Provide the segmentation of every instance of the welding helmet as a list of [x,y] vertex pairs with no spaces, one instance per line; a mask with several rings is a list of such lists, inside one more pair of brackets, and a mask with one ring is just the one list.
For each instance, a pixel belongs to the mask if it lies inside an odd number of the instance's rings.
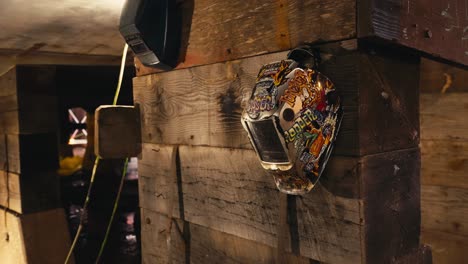
[[290,51],[287,59],[263,65],[258,74],[254,88],[242,114],[241,122],[248,134],[249,138],[262,166],[271,173],[279,190],[285,193],[296,195],[302,195],[309,192],[317,182],[323,171],[330,155],[341,123],[342,114],[340,98],[332,82],[316,69],[319,62],[319,53],[307,47],[301,47]]

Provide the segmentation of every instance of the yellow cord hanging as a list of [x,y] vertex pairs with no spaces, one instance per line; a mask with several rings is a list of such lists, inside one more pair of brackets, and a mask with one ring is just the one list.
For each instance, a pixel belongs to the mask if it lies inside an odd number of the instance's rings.
[[[68,253],[64,264],[68,264],[68,263],[76,245],[78,239],[83,227],[84,216],[84,212],[86,212],[87,207],[89,203],[90,198],[90,194],[93,186],[95,176],[100,159],[99,157],[96,157],[93,168],[89,186],[83,207],[83,213],[80,218],[79,226],[74,238],[73,242]],[[105,246],[109,232],[111,224],[113,220],[120,196],[123,185],[123,179],[125,178],[126,170],[128,162],[128,157],[125,161],[124,169],[122,173],[122,177],[113,210],[109,224],[107,229],[106,234],[100,249],[99,254],[97,258],[96,263],[98,262]],[[125,68],[125,65],[128,47],[126,43],[123,51],[118,83],[113,102],[113,105],[116,105],[119,97],[122,82]]]

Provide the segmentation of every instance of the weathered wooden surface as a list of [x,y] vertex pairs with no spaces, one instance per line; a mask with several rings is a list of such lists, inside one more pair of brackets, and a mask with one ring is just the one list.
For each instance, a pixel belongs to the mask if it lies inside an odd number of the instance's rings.
[[375,0],[367,0],[363,1],[358,1],[358,37],[372,37],[374,36],[395,42],[401,45],[416,49],[436,57],[439,57],[462,64],[468,65],[468,40],[467,36],[468,17],[466,16],[467,2],[463,0],[407,0],[401,1],[385,0],[381,1]]
[[367,263],[388,263],[397,256],[407,255],[413,249],[419,247],[420,221],[420,184],[419,180],[420,166],[420,154],[418,148],[403,150],[376,155],[366,156],[361,161],[361,185],[363,204],[361,210],[364,214],[365,221],[363,231],[365,246],[364,252]]
[[[457,139],[424,140],[426,139],[421,140],[422,161],[421,182],[424,185],[432,185],[468,189],[468,139]],[[432,125],[428,125],[424,124],[422,130],[422,134],[424,137],[425,131],[430,130]],[[426,120],[431,120],[428,116]],[[451,130],[448,126],[446,130]]]
[[4,235],[0,240],[0,258],[4,264],[29,263],[63,263],[70,245],[70,240],[65,215],[62,209],[56,209],[30,214],[20,215],[9,212],[0,213],[0,232]]
[[15,214],[9,212],[5,212],[0,213],[0,233],[3,234],[0,240],[0,258],[2,259],[2,263],[9,264],[14,264],[19,263],[23,264],[27,263],[26,255],[21,228],[21,223],[19,217]]
[[426,245],[423,245],[416,249],[411,251],[406,255],[398,259],[393,263],[397,264],[416,264],[414,263],[423,264],[432,264],[432,252],[430,247]]
[[57,99],[55,89],[55,67],[49,66],[16,66],[0,78],[0,132],[10,134],[55,132],[58,126],[57,105]]
[[96,155],[105,159],[133,157],[138,156],[141,152],[141,140],[140,117],[138,109],[134,106],[110,105],[104,105],[95,110],[95,119],[94,150]]
[[22,212],[22,208],[23,208],[22,204],[21,195],[20,180],[20,176],[17,174],[5,171],[6,170],[0,170],[0,205],[13,211],[18,212]]
[[[179,203],[174,203],[172,215],[178,218],[183,210],[185,219],[189,222],[258,242],[276,248],[276,235],[278,215],[277,190],[271,177],[260,167],[253,150],[243,150],[203,147],[179,147],[180,155],[183,209],[180,209]],[[296,229],[301,236],[294,238],[300,246],[300,255],[332,263],[344,263],[349,259],[359,262],[360,258],[360,230],[359,200],[336,197],[323,188],[319,187],[310,195],[298,200]],[[169,210],[167,207],[169,195],[174,195],[179,200],[179,194],[170,192],[175,184],[168,175],[171,169],[170,158],[172,154],[172,147],[152,144],[144,144],[143,159],[139,168],[141,206],[167,215]],[[153,160],[161,160],[156,164]]]
[[422,189],[421,201],[422,205],[422,226],[424,230],[430,230],[443,232],[453,234],[463,235],[468,237],[468,220],[466,216],[468,215],[468,190],[460,188],[431,185],[424,185]]
[[[389,260],[396,256],[403,255],[418,245],[419,229],[419,182],[414,175],[419,172],[419,153],[416,149],[369,156],[352,161],[348,158],[334,157],[330,162],[340,169],[331,170],[324,176],[331,179],[354,177],[361,178],[358,182],[344,181],[344,187],[327,189],[327,186],[319,186],[306,196],[297,198],[294,203],[294,210],[290,211],[295,220],[290,220],[291,230],[288,237],[287,250],[314,259],[329,263],[344,263],[365,261],[372,262],[381,259]],[[183,212],[183,218],[188,222],[270,246],[276,248],[276,236],[278,221],[278,192],[269,174],[260,167],[252,150],[180,146],[180,192],[173,192],[176,184],[170,175],[175,165],[171,161],[173,147],[153,144],[143,144],[142,159],[139,166],[140,184],[140,203],[143,208],[179,218]],[[339,197],[340,193],[357,195],[351,198]],[[171,195],[178,201],[173,203],[173,207],[169,208]],[[364,187],[359,187],[360,182],[369,183]],[[358,187],[361,191],[350,192]],[[338,195],[331,193],[337,191]]]
[[[184,225],[182,221],[178,220],[173,220],[173,226],[170,232],[170,247],[167,242],[169,230],[167,224],[169,220],[165,215],[143,208],[142,211],[142,263],[148,264],[157,263],[186,263],[187,258],[193,263],[275,263],[276,249],[271,247],[248,240],[191,223]],[[312,261],[306,258],[294,255],[290,253],[285,253],[285,257],[288,263],[308,264]],[[188,233],[189,240],[184,241],[182,237]]]
[[61,205],[59,194],[58,178],[55,171],[47,171],[49,172],[40,171],[32,173],[27,173],[19,174],[12,172],[7,172],[4,170],[0,170],[0,205],[18,213],[31,213],[60,207]]
[[423,93],[439,93],[464,92],[468,92],[468,70],[456,67],[441,63],[428,59],[421,59],[421,66],[420,91]]
[[[354,37],[356,33],[356,12],[355,1],[351,0],[334,1],[330,0],[317,1],[311,0],[301,1],[297,0],[287,1],[282,0],[250,1],[235,0],[226,2],[221,0],[203,0],[194,2],[192,21],[190,32],[183,62],[177,68],[184,68],[199,65],[209,64],[290,49],[305,43],[343,40]],[[136,59],[137,75],[144,75],[157,72],[153,69],[142,66],[140,62]]]
[[453,234],[449,234],[444,232],[439,232],[426,230],[422,230],[421,235],[421,241],[430,246],[432,250],[433,259],[433,263],[439,263],[462,264],[467,262],[468,242],[465,236]]
[[58,180],[54,171],[58,168],[57,126],[57,100],[55,86],[55,67],[49,66],[16,66],[0,78],[0,187],[1,205],[19,213],[35,212],[59,206],[59,199]]
[[468,123],[468,116],[466,113],[466,108],[468,105],[468,93],[448,93],[443,95],[421,94],[421,126],[427,127],[422,133],[423,139],[432,139],[436,140],[441,139],[453,140],[460,139],[467,139]]
[[419,90],[414,88],[419,85],[419,58],[390,49],[368,46],[363,46],[363,54],[359,58],[359,111],[359,127],[357,137],[359,137],[360,155],[379,153],[402,149],[417,147],[419,142],[419,111],[418,107],[419,97]]
[[422,234],[421,238],[422,242],[431,245],[435,263],[467,263],[466,253],[468,249],[468,223],[466,219],[468,212],[467,202],[468,196],[468,140],[467,127],[468,86],[465,80],[468,76],[468,70],[460,69],[443,64],[424,60],[422,65],[421,80],[421,128],[421,143],[422,161],[421,180]]
[[8,171],[16,173],[35,173],[49,170],[54,170],[58,168],[57,134],[51,133],[47,133],[45,134],[33,134],[11,135],[6,135],[0,134],[0,162],[4,167],[6,162],[8,162]]
[[[251,148],[247,135],[239,122],[243,107],[250,95],[258,70],[263,64],[286,58],[286,51],[261,56],[151,75],[134,79],[134,101],[140,104],[142,113],[142,141],[150,143],[204,145],[243,148]],[[332,45],[337,47],[331,51],[322,46],[324,62],[321,70],[332,79],[343,98],[344,117],[334,153],[346,155],[362,155],[418,146],[419,141],[418,94],[416,87],[419,81],[418,60],[409,56],[402,58],[391,56],[382,50],[374,49],[374,55],[369,55],[365,52],[355,51],[358,45],[354,40]]]

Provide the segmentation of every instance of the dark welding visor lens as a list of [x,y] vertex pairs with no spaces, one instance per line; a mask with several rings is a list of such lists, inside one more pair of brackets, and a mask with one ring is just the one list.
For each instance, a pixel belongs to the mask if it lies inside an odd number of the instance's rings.
[[277,163],[284,163],[289,162],[287,154],[279,137],[282,136],[277,129],[272,118],[267,120],[258,121],[252,122],[246,122],[249,132],[251,138],[262,161],[266,162]]

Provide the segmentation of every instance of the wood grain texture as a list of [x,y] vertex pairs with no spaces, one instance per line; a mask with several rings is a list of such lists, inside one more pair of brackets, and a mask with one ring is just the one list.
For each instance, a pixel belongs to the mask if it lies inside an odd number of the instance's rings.
[[423,245],[418,248],[417,248],[406,255],[399,258],[393,263],[397,264],[432,264],[432,252],[430,247],[426,245]]
[[[247,135],[240,123],[240,116],[253,88],[258,69],[266,63],[286,58],[286,51],[239,60],[226,62],[140,77],[134,79],[134,99],[142,108],[142,141],[148,143],[199,145],[242,148],[251,148]],[[324,60],[320,70],[332,80],[343,98],[344,118],[334,151],[335,154],[357,156],[417,146],[419,141],[418,90],[412,88],[418,85],[418,59],[411,56],[396,57],[377,49],[373,51],[375,55],[368,55],[367,51],[359,52],[355,40],[332,44],[317,47],[323,51],[322,56]]]
[[[20,216],[21,224],[22,238],[26,252],[27,263],[47,263],[54,264],[63,263],[71,244],[67,224],[66,215],[63,208],[49,210]],[[74,263],[73,259],[70,263]]]
[[360,155],[364,155],[417,147],[419,142],[419,90],[414,88],[419,85],[419,58],[406,53],[398,53],[394,50],[377,46],[371,46],[363,45],[363,54],[359,58],[359,120],[359,127],[358,134],[360,150]]
[[43,134],[34,134],[12,135],[4,135],[0,134],[0,161],[3,171],[7,165],[8,171],[19,174],[22,173],[35,173],[43,171],[52,171],[58,169],[58,156],[57,135],[53,133],[47,133]]
[[466,69],[454,67],[449,65],[428,59],[421,59],[421,70],[420,89],[421,93],[429,93],[440,94],[444,90],[448,93],[468,92],[468,70]]
[[429,231],[436,231],[460,235],[468,237],[468,220],[466,217],[468,214],[468,190],[460,188],[428,185],[423,185],[421,191],[422,229]]
[[11,210],[19,213],[23,211],[23,208],[21,198],[20,175],[13,173],[0,170],[0,205]]
[[17,90],[16,85],[16,68],[13,68],[8,71],[0,76],[0,97],[15,95]]
[[[343,40],[356,36],[356,22],[355,1],[349,0],[334,1],[330,0],[319,1],[315,0],[308,0],[302,1],[298,0],[286,1],[277,0],[257,1],[248,1],[236,0],[227,2],[220,0],[203,0],[194,2],[193,14],[188,43],[183,61],[177,68],[183,68],[220,62],[290,49],[305,43]],[[156,72],[153,68],[144,67],[139,61],[135,60],[138,76],[145,75]]]
[[463,264],[467,261],[468,242],[465,236],[455,235],[442,232],[423,230],[421,233],[421,242],[430,246],[432,250],[433,259],[433,263],[437,264],[438,263]]
[[415,49],[434,57],[439,57],[447,60],[465,65],[468,65],[468,52],[466,27],[468,26],[468,17],[466,16],[467,2],[463,0],[436,0],[432,1],[420,0],[406,0],[402,1],[386,0],[381,1],[375,0],[368,0],[364,1],[358,1],[358,37],[377,37]]
[[442,139],[446,140],[467,139],[468,123],[468,115],[465,114],[468,107],[468,93],[449,93],[444,95],[421,94],[421,110],[421,127],[424,128],[421,132],[421,136],[423,140],[437,140]]
[[10,135],[0,135],[0,204],[14,211],[21,213],[36,212],[42,210],[58,207],[60,203],[59,198],[58,179],[55,171],[58,167],[57,136],[53,134]]
[[420,220],[420,184],[419,180],[420,166],[420,155],[418,147],[413,149],[396,151],[375,155],[365,156],[361,161],[361,186],[363,203],[362,210],[364,214],[364,227],[362,232],[364,244],[364,255],[367,263],[391,263],[394,259],[408,254],[414,249],[419,248]]
[[94,151],[97,156],[106,159],[112,159],[138,156],[141,152],[141,140],[140,117],[138,109],[133,106],[111,105],[104,105],[96,109],[95,116]]
[[51,132],[55,132],[58,127],[57,114],[58,108],[55,85],[55,67],[51,66],[16,66],[0,78],[0,132],[12,134]]
[[[414,149],[355,158],[355,163],[345,157],[341,163],[338,157],[331,158],[331,164],[341,164],[342,170],[336,169],[337,175],[327,177],[336,179],[340,177],[356,177],[361,179],[355,184],[364,184],[360,188],[359,196],[351,199],[334,195],[330,192],[337,189],[327,189],[327,185],[317,187],[306,196],[296,198],[295,209],[289,212],[295,216],[295,221],[290,220],[291,230],[286,250],[327,263],[344,263],[365,261],[372,264],[377,260],[389,261],[396,257],[405,255],[419,244],[419,179],[415,175],[419,174],[419,151]],[[262,169],[256,160],[255,153],[251,150],[188,146],[179,146],[182,196],[176,195],[177,199],[182,199],[183,209],[176,202],[171,214],[177,218],[183,210],[185,221],[270,246],[275,248],[278,219],[278,192],[268,172]],[[140,204],[144,208],[168,215],[169,192],[173,189],[174,181],[170,180],[172,147],[153,144],[144,144],[140,172]]]
[[[184,227],[180,220],[175,220],[174,225],[170,232],[170,246],[168,246],[167,239],[168,234],[167,223],[170,220],[165,216],[156,212],[142,208],[142,246],[142,263],[186,263],[187,256],[191,263],[274,263],[275,259],[276,249],[265,245],[214,230],[198,225],[190,223]],[[293,255],[289,253],[285,253],[286,263],[309,264],[311,260],[303,257]],[[179,227],[181,232],[190,233],[190,240],[185,243],[177,229]]]
[[[27,264],[26,250],[23,241],[23,237],[21,227],[21,222],[20,218],[16,214],[8,212],[2,212],[0,215],[0,233],[4,235],[0,241],[0,258],[2,259],[2,263],[9,264]],[[8,234],[8,240],[6,239]]]
[[[422,140],[421,143],[422,160],[421,175],[421,183],[424,185],[433,185],[449,187],[454,187],[468,189],[468,138],[464,139],[451,139],[429,140]],[[426,126],[422,128],[423,132],[431,128]]]
[[134,79],[134,100],[141,106],[142,136],[142,141],[146,142],[170,144],[186,144],[251,148],[250,144],[240,122],[240,118],[242,111],[241,105],[245,104],[249,96],[259,69],[264,63],[286,58],[286,53],[278,53],[236,61],[232,61],[205,66],[168,72]]
[[[189,222],[270,246],[276,248],[276,235],[278,216],[277,190],[271,177],[260,166],[253,151],[247,150],[180,146],[180,157],[184,211],[185,219]],[[297,200],[297,228],[299,237],[292,237],[299,246],[299,253],[304,256],[331,263],[346,263],[350,260],[360,262],[360,226],[359,199],[349,199],[334,196],[324,188],[320,186],[307,196]],[[139,166],[141,207],[167,214],[168,193],[170,186],[166,172],[170,170],[170,163],[165,162],[170,158],[172,147],[144,144],[143,149],[143,159],[159,160],[158,164]],[[176,204],[172,213],[174,217],[179,217],[180,208]],[[288,242],[287,250],[291,250]]]
[[[21,215],[9,212],[0,214],[0,232],[4,235],[0,241],[0,257],[3,263],[7,264],[46,263],[62,263],[66,256],[70,242],[66,221],[65,214],[61,208],[37,213]],[[70,263],[75,263],[72,259]]]

